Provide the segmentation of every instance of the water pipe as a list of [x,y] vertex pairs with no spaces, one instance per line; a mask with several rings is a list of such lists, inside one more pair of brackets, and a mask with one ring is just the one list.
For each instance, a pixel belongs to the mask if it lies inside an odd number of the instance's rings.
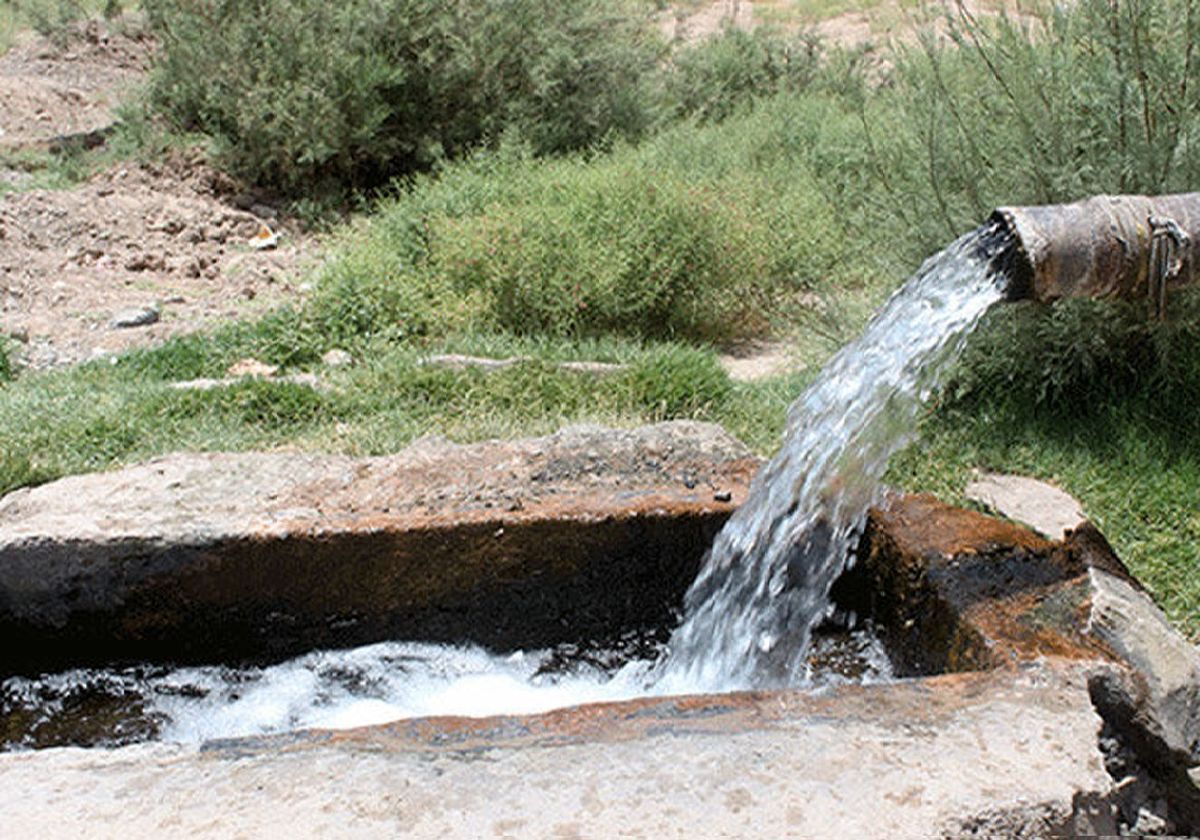
[[998,208],[990,217],[1011,235],[1011,244],[996,258],[1003,260],[1010,278],[1009,299],[1030,299],[1046,303],[1066,297],[1088,297],[1148,301],[1151,316],[1165,318],[1169,293],[1200,278],[1200,192],[1160,196],[1097,196],[1071,204]]

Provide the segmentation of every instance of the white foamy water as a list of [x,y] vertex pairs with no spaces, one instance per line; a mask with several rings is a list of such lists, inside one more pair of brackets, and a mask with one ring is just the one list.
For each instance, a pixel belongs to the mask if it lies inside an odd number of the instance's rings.
[[914,439],[919,411],[963,347],[966,338],[985,311],[1002,298],[1004,281],[990,269],[986,252],[998,234],[993,228],[980,228],[928,260],[871,321],[863,336],[837,353],[790,409],[783,448],[754,479],[747,502],[734,514],[718,536],[686,600],[685,619],[670,641],[670,654],[658,677],[658,688],[713,691],[803,683],[804,665],[812,630],[830,612],[829,589],[847,564],[869,507],[880,499],[880,481],[890,457]]
[[[31,679],[14,677],[0,683],[0,725],[7,742],[0,741],[0,749],[67,744],[113,745],[155,738],[178,743],[199,743],[213,739],[270,734],[311,728],[344,729],[428,716],[484,717],[507,714],[534,714],[556,708],[664,693],[651,682],[652,659],[623,660],[621,652],[601,652],[606,665],[564,662],[562,650],[495,655],[476,647],[410,643],[381,643],[348,650],[319,651],[269,667],[228,667],[81,669]],[[864,632],[823,638],[814,657],[816,685],[890,679],[890,665],[879,641]]]
[[275,666],[237,670],[215,667],[183,668],[147,682],[141,692],[150,700],[146,710],[166,718],[161,737],[169,741],[196,742],[212,738],[313,728],[351,728],[408,718],[441,715],[480,717],[493,715],[536,713],[567,705],[627,698],[644,694],[649,662],[632,662],[613,674],[591,667],[580,667],[570,674],[545,673],[549,652],[520,652],[505,656],[493,655],[480,648],[411,643],[382,643],[349,650],[316,652]]

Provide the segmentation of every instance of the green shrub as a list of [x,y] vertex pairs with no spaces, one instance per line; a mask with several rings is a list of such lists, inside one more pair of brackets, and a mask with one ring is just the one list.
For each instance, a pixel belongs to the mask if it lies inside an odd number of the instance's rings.
[[1197,83],[1197,54],[1200,50],[1200,18],[1190,0],[1149,0],[1133,3],[1082,0],[1025,12],[1021,19],[954,17],[948,23],[950,46],[930,40],[899,54],[896,68],[879,95],[866,97],[860,108],[871,166],[890,209],[927,251],[980,222],[997,205],[1056,203],[1099,193],[1160,193],[1194,189],[1200,181],[1200,87]]
[[718,35],[679,51],[673,58],[673,66],[667,76],[668,101],[678,115],[695,116],[702,120],[722,120],[753,101],[785,91],[803,91],[818,78],[822,56],[819,41],[809,33],[793,36],[783,35],[763,26],[751,32],[736,28],[728,28]]
[[485,292],[499,327],[521,334],[586,335],[621,333],[651,337],[682,335],[697,339],[719,339],[754,323],[752,286],[765,280],[761,263],[770,258],[756,252],[750,221],[734,196],[695,186],[679,174],[608,166],[565,171],[560,192],[463,219],[440,219],[432,226],[429,270],[445,277],[460,292]]
[[313,0],[146,0],[143,7],[162,48],[153,83],[154,101],[177,125],[213,135],[227,164],[256,182],[289,190],[376,185],[397,174],[422,168],[514,129],[521,132],[540,154],[584,147],[610,134],[638,136],[652,120],[652,99],[644,89],[662,49],[637,0],[350,0],[341,4]]
[[436,177],[419,177],[397,196],[382,203],[371,220],[347,235],[324,270],[306,317],[328,332],[425,336],[475,329],[574,337],[611,335],[717,342],[763,334],[775,323],[788,320],[814,290],[838,285],[851,296],[870,282],[845,249],[844,228],[808,168],[806,135],[798,129],[810,113],[784,104],[747,120],[700,128],[687,123],[634,147],[622,146],[608,154],[547,161],[532,158],[527,147],[507,147],[444,167]]
[[1200,393],[1200,293],[1177,293],[1170,320],[1161,323],[1147,318],[1145,304],[1114,303],[1084,299],[1065,300],[1049,306],[1027,303],[999,307],[989,315],[968,346],[951,394],[968,404],[1011,403],[1066,417],[1104,410],[1131,399],[1159,402],[1163,414],[1194,425],[1196,393]]

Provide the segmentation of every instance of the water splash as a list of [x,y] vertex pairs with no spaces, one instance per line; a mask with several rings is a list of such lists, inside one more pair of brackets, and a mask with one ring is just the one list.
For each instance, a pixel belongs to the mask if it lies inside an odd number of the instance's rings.
[[[309,728],[344,729],[434,715],[486,716],[537,713],[561,707],[663,693],[646,685],[657,654],[637,639],[628,649],[581,651],[574,646],[498,655],[473,646],[388,642],[344,650],[316,651],[286,662],[264,667],[205,666],[182,668],[139,666],[120,669],[80,669],[34,678],[13,677],[0,682],[0,750],[72,745],[116,746],[150,740],[197,744],[210,739],[277,733]],[[821,637],[815,647],[819,666],[812,679],[815,686],[890,679],[891,666],[879,639],[862,632]]]
[[829,590],[851,559],[851,553],[869,508],[880,499],[880,480],[891,456],[914,439],[918,411],[941,381],[981,316],[1003,296],[1004,279],[991,265],[1004,233],[988,225],[963,237],[929,260],[886,304],[859,339],[839,351],[790,409],[783,448],[754,480],[746,503],[735,513],[718,536],[686,598],[685,619],[670,641],[670,654],[659,673],[659,686],[678,691],[712,691],[802,683],[804,661],[814,627],[830,613]]

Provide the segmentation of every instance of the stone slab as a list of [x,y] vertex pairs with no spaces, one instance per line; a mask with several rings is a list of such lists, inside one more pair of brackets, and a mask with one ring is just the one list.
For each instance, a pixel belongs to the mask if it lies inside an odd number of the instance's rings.
[[1085,575],[1088,561],[1071,541],[1051,542],[1020,525],[945,504],[931,495],[894,495],[871,513],[864,541],[866,553],[860,572],[858,613],[870,615],[879,626],[899,674],[922,675],[1005,666],[1046,656],[1105,659],[1110,652],[1085,632],[1086,606],[1090,594]]
[[1177,631],[1146,593],[1120,577],[1094,567],[1090,572],[1092,596],[1087,630],[1106,643],[1140,675],[1145,692],[1140,709],[1141,722],[1166,749],[1179,755],[1182,761],[1194,766],[1200,764],[1200,652]]
[[569,428],[544,438],[456,445],[444,440],[425,439],[394,456],[361,459],[285,452],[178,454],[108,473],[77,476],[9,494],[0,501],[0,630],[10,642],[0,654],[0,671],[127,658],[215,661],[225,658],[289,656],[315,646],[349,646],[389,638],[476,642],[497,648],[531,647],[664,621],[683,594],[710,540],[744,495],[760,461],[717,425],[677,422],[624,431],[585,426]]
[[575,837],[579,838],[816,837],[1041,836],[1115,831],[1105,800],[1113,787],[1097,742],[1100,723],[1089,702],[1085,666],[1049,661],[1017,671],[960,675],[877,686],[848,687],[823,695],[783,692],[642,700],[572,709],[528,718],[430,719],[335,735],[323,733],[211,745],[201,751],[159,744],[104,751],[65,749],[0,756],[0,812],[12,836],[65,837],[309,837]]
[[1017,522],[1023,523],[1047,538],[1062,539],[1067,532],[1075,528],[1086,518],[1079,502],[1059,487],[1025,476],[985,473],[965,487],[964,494],[966,498]]

